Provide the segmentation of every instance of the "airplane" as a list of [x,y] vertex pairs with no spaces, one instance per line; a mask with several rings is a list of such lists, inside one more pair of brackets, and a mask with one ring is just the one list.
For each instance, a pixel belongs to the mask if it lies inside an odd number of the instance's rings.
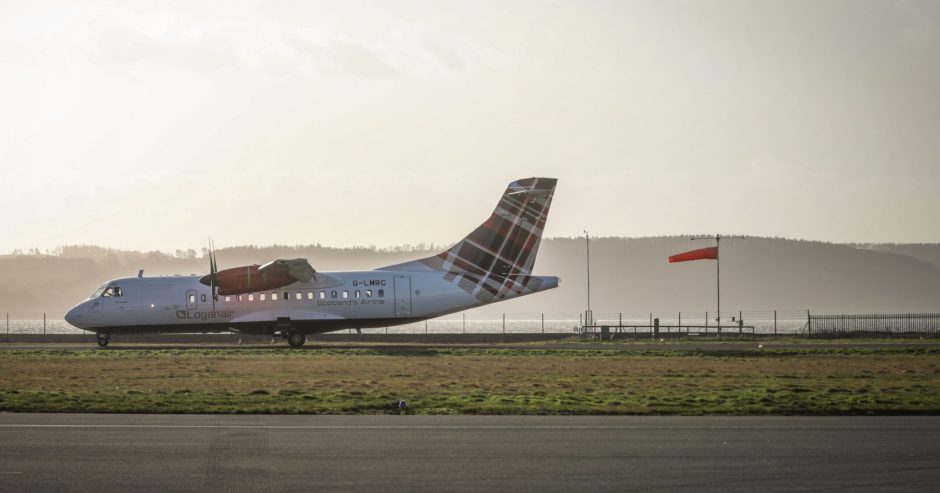
[[531,275],[557,181],[551,178],[526,178],[511,182],[488,219],[452,248],[433,256],[367,271],[317,272],[306,259],[277,259],[262,265],[241,266],[218,271],[211,241],[209,251],[210,272],[206,275],[144,277],[142,269],[136,277],[119,278],[100,285],[89,298],[77,304],[64,316],[68,323],[86,331],[95,332],[98,345],[106,348],[112,335],[135,333],[187,333],[228,332],[282,336],[294,349],[303,346],[308,335],[346,329],[376,328],[412,323],[558,287],[559,277]]

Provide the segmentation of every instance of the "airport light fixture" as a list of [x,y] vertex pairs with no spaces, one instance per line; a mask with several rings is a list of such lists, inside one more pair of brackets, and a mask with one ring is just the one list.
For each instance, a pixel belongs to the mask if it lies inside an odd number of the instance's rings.
[[591,309],[590,284],[591,286],[590,277],[590,237],[588,231],[584,229],[586,244],[586,261],[587,283],[587,310],[585,315],[584,326],[593,326],[593,315]]

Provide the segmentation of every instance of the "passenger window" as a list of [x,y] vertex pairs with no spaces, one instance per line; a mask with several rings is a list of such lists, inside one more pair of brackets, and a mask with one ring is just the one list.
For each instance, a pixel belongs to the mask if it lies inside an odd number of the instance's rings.
[[271,296],[271,300],[273,301],[277,301],[278,297],[278,294],[276,293],[272,293]]
[[355,298],[360,298],[360,290],[355,290]]
[[326,295],[325,291],[320,291],[319,294],[319,298],[321,299],[325,299],[325,295]]
[[284,292],[284,296],[283,299],[284,301],[288,301],[290,298],[289,292]]
[[380,289],[377,291],[378,297],[384,297],[384,289]]
[[196,298],[195,295],[196,294],[190,294],[188,297],[188,302],[191,304],[195,303]]
[[373,295],[373,291],[370,289],[365,291],[366,297],[371,298]]
[[309,300],[313,300],[314,298],[314,292],[312,291],[308,291],[307,294],[307,299]]
[[200,298],[201,302],[206,302],[206,293],[205,295],[204,293],[200,295]]
[[248,301],[254,301],[254,294],[249,294],[248,297]]
[[333,298],[337,298],[337,292],[338,291],[334,290],[332,291],[331,292],[331,297]]
[[224,302],[230,302],[231,300],[231,296],[225,296],[224,300],[226,301]]
[[302,300],[303,297],[301,292],[296,292],[295,295],[295,299],[298,300]]
[[266,299],[266,293],[260,293],[259,296],[259,300],[261,301],[265,301]]

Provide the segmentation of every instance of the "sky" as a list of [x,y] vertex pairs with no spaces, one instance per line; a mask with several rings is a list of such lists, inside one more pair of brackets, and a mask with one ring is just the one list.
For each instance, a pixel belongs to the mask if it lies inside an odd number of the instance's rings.
[[0,253],[81,243],[140,250],[202,249],[211,235],[218,247],[251,244],[393,245],[456,242],[488,216],[506,185],[517,177],[548,176],[560,179],[545,236],[642,236],[716,232],[843,242],[940,242],[940,1],[603,1],[333,2],[164,1],[0,2]]

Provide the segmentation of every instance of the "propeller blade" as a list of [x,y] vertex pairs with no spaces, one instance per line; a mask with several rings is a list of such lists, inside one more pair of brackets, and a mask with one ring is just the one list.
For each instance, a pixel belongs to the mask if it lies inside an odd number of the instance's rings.
[[215,310],[216,292],[215,288],[217,269],[214,251],[214,245],[210,237],[209,239],[209,248],[210,270],[210,292],[212,299],[212,308],[214,312]]

